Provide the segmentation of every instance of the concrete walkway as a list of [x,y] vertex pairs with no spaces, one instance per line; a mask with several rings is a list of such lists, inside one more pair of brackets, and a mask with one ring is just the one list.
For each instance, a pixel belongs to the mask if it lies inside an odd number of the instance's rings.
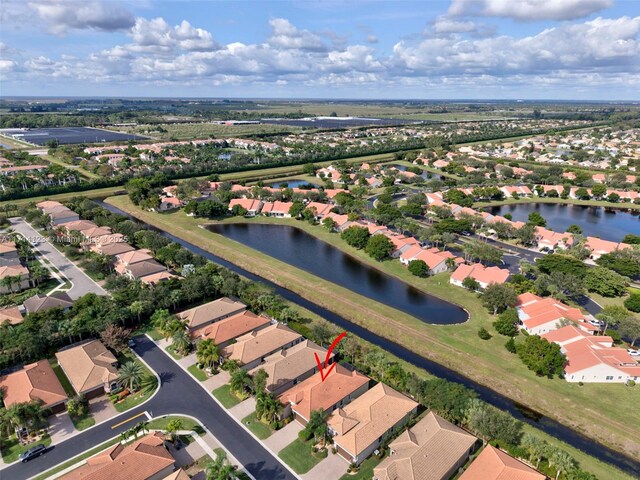
[[243,419],[247,416],[255,411],[256,406],[256,402],[254,397],[250,397],[227,411],[239,420]]
[[324,459],[308,472],[302,475],[303,480],[314,480],[337,479],[341,478],[347,471],[349,463],[338,454],[332,454],[330,450],[327,458]]
[[[298,438],[298,433],[303,429],[302,425],[295,421],[292,421],[281,429],[276,431],[269,437],[263,441],[270,449],[277,453],[290,444]],[[325,477],[329,479],[334,477]]]

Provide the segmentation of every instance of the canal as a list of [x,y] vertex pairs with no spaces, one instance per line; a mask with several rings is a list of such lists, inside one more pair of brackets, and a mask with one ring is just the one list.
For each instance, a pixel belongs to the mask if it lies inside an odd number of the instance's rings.
[[548,228],[558,232],[563,232],[574,223],[582,228],[583,235],[597,237],[607,240],[620,242],[625,235],[631,233],[640,234],[640,215],[618,210],[605,209],[601,207],[593,207],[563,204],[535,203],[522,203],[524,204],[507,205],[488,207],[487,211],[494,215],[504,215],[508,213],[512,215],[514,221],[520,221],[527,222],[529,214],[535,211],[539,213],[546,219]]
[[206,227],[211,231],[222,235],[303,270],[362,295],[407,313],[427,323],[436,324],[453,324],[465,322],[469,315],[461,308],[443,300],[427,294],[397,279],[368,266],[353,257],[305,232],[295,227],[280,225],[256,224],[217,224]]
[[[167,238],[181,245],[189,250],[250,280],[262,283],[273,289],[276,294],[318,315],[341,328],[387,351],[393,355],[422,369],[437,377],[461,384],[476,391],[481,399],[503,410],[510,412],[514,417],[543,431],[590,455],[614,466],[633,476],[640,476],[640,461],[625,455],[595,441],[552,419],[527,408],[486,386],[480,384],[457,372],[413,352],[400,345],[377,335],[310,301],[291,291],[241,268],[194,245],[164,231],[156,229],[149,225],[145,225],[151,229],[157,231]],[[132,216],[112,205],[97,201],[102,206],[110,211],[132,218]]]

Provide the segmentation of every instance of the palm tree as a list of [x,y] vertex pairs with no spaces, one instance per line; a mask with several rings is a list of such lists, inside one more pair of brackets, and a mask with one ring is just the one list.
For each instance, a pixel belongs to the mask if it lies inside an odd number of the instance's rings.
[[551,455],[549,459],[549,466],[555,466],[557,472],[556,475],[556,480],[558,479],[561,473],[566,473],[573,468],[575,464],[575,460],[567,452],[560,450],[555,450]]
[[217,452],[216,459],[207,465],[205,471],[207,480],[235,480],[237,477],[237,467],[228,463],[228,462],[225,452]]
[[182,429],[182,421],[179,419],[171,419],[167,424],[166,428],[166,432],[170,435],[171,439],[171,441],[174,441],[176,432]]
[[310,416],[309,421],[305,427],[305,431],[313,436],[315,443],[322,440],[326,440],[328,435],[327,424],[327,414],[323,409],[319,409],[312,412]]
[[265,392],[266,386],[266,381],[268,377],[268,373],[263,369],[261,367],[253,376],[253,386],[254,392],[256,396],[260,394]]
[[268,423],[274,427],[280,419],[282,414],[283,406],[281,402],[271,393],[265,394],[266,400],[265,410],[263,413],[263,419]]
[[252,381],[246,370],[242,368],[237,368],[231,375],[229,384],[232,391],[243,396],[247,391],[251,391]]
[[218,345],[210,339],[206,339],[197,344],[197,348],[196,355],[198,362],[207,368],[211,370],[215,369],[216,364],[220,361],[221,351]]
[[453,258],[450,257],[445,259],[445,264],[448,269],[452,269],[455,267],[456,263],[454,258]]
[[536,461],[536,467],[537,469],[542,458],[548,451],[548,446],[547,442],[534,435],[530,434],[525,434],[522,439],[522,445],[529,453],[529,461]]
[[119,372],[119,382],[121,386],[131,391],[135,391],[140,385],[144,376],[144,372],[141,365],[134,361],[129,361],[120,367]]
[[191,347],[191,340],[189,334],[186,329],[182,328],[174,332],[172,336],[172,345],[175,352],[181,355],[184,355],[188,353]]

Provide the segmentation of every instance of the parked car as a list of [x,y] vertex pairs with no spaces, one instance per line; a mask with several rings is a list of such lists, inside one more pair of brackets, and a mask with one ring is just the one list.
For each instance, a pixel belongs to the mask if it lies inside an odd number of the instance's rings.
[[627,348],[627,352],[632,356],[640,356],[640,350],[628,349]]
[[136,346],[136,342],[132,339],[129,339],[127,342],[128,347],[130,348],[134,348]]
[[597,327],[601,327],[604,325],[602,321],[597,320],[593,319],[588,319],[587,322],[592,325]]
[[19,458],[23,464],[24,463],[36,457],[40,456],[44,454],[46,450],[46,446],[43,444],[39,444],[20,454]]

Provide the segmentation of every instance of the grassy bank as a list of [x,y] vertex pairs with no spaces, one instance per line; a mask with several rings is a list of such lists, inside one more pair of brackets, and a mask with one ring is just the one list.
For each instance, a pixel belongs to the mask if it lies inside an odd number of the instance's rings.
[[[160,215],[142,211],[133,205],[124,196],[107,200],[112,204],[159,228],[163,229],[295,292],[382,336],[403,345],[419,354],[449,367],[527,406],[556,419],[567,425],[617,449],[636,455],[640,447],[633,425],[638,423],[640,415],[634,407],[639,391],[619,385],[588,385],[581,387],[563,381],[538,378],[525,368],[520,361],[504,349],[506,338],[495,335],[488,341],[478,340],[477,332],[481,326],[493,332],[492,319],[475,295],[450,285],[446,274],[424,279],[413,277],[396,261],[379,264],[343,243],[337,235],[301,222],[263,218],[253,220],[269,223],[292,224],[346,251],[363,262],[399,278],[424,291],[458,303],[472,313],[470,321],[460,325],[450,326],[428,325],[411,316],[366,298],[223,237],[198,228],[198,220],[188,217],[181,212]],[[596,460],[584,455],[582,461],[585,468]],[[607,398],[612,401],[603,406],[600,398]]]
[[582,206],[604,207],[618,209],[623,209],[640,210],[640,204],[617,202],[619,203],[614,203],[605,201],[593,200],[585,200],[569,199],[542,197],[533,197],[529,198],[521,198],[517,199],[509,198],[501,201],[485,202],[478,202],[474,203],[473,208],[497,207],[504,205],[512,205],[533,203],[564,204]]

